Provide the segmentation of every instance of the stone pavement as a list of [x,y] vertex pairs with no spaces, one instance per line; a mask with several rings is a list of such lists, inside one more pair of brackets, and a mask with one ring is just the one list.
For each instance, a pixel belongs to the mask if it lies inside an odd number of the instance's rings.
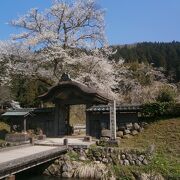
[[72,138],[74,137],[66,137],[62,138],[47,138],[44,140],[36,141],[35,144],[41,145],[58,146],[62,146],[64,141],[64,139],[68,139],[68,145],[70,146],[74,146],[78,147],[76,146],[88,147],[93,144],[95,144],[95,141],[87,142],[83,141],[83,138],[79,137],[75,138],[76,137]]

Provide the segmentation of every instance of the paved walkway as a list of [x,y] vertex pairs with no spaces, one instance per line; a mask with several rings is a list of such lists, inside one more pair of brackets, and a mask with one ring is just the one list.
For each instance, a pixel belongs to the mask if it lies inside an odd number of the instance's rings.
[[[51,160],[58,158],[59,156],[67,151],[67,147],[63,146],[62,147],[65,138],[49,138],[39,141],[37,141],[34,143],[39,145],[33,145],[35,146],[29,145],[10,148],[8,148],[0,151],[0,179],[6,177],[10,174],[15,174],[26,169],[33,167]],[[86,148],[95,143],[95,141],[87,142],[83,141],[83,138],[72,138],[66,137],[67,140],[68,138],[68,146],[71,146],[75,148]]]
[[67,151],[67,148],[63,146],[59,147],[53,146],[43,146],[37,145],[39,146],[25,146],[19,147],[12,149],[5,149],[1,151],[0,152],[0,179],[4,178],[10,175],[11,174],[15,174],[38,165],[55,159],[60,157],[60,155],[61,155]]
[[76,138],[67,137],[63,138],[46,138],[45,140],[37,141],[36,144],[41,145],[58,146],[62,146],[64,141],[64,139],[68,139],[68,145],[71,146],[81,146],[88,147],[93,144],[95,144],[95,141],[87,142],[83,141],[83,138]]
[[[21,158],[27,157],[33,155],[40,153],[42,153],[53,150],[58,146],[62,146],[64,141],[64,138],[47,138],[47,139],[35,142],[39,145],[31,146],[26,146],[18,148],[8,150],[0,151],[0,166],[2,162],[3,163]],[[83,139],[84,138],[70,138],[68,137],[68,145],[73,146],[83,146],[88,147],[93,144],[95,144],[95,141],[88,142],[84,142]]]
[[6,162],[21,158],[25,157],[39,153],[41,153],[45,152],[49,150],[55,149],[57,147],[49,146],[29,146],[27,147],[28,146],[20,148],[19,148],[11,150],[4,151],[0,152],[0,164]]

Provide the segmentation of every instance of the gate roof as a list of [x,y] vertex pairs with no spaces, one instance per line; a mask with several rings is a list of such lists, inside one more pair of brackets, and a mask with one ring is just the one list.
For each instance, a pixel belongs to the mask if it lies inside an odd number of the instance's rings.
[[111,98],[95,89],[87,86],[81,83],[70,79],[68,75],[67,74],[63,74],[59,83],[51,88],[50,87],[49,91],[38,97],[43,101],[50,101],[54,103],[58,102],[58,103],[70,105],[81,104],[109,104],[107,103],[111,101]]

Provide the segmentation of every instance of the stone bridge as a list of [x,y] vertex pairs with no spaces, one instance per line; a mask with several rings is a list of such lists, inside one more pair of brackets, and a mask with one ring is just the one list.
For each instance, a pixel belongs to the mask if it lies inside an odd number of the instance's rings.
[[57,158],[61,155],[67,151],[67,147],[63,146],[56,147],[54,146],[43,146],[39,145],[35,146],[29,145],[25,145],[27,146],[20,146],[11,148],[7,148],[0,150],[0,179],[2,179],[10,176],[20,172],[31,168],[47,162],[53,160]]

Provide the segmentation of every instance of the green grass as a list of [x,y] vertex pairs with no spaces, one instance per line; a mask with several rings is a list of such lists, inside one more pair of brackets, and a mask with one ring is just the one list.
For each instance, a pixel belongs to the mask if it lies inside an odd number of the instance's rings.
[[155,145],[156,151],[157,152],[166,154],[173,157],[177,157],[179,156],[180,148],[180,118],[178,118],[176,119],[163,120],[156,122],[155,122],[149,125],[148,128],[144,130],[145,131],[139,134],[139,135],[134,137],[130,139],[122,139],[120,145],[121,148],[137,148],[144,149],[153,144]]
[[132,167],[134,166],[127,167],[123,166],[116,167],[113,169],[117,172],[122,173],[120,174],[123,178],[123,174],[131,179],[129,174],[132,174],[132,172],[153,172],[160,173],[165,177],[169,179],[179,179],[180,177],[180,117],[175,119],[163,120],[150,124],[147,129],[146,129],[141,133],[137,136],[130,139],[122,139],[120,144],[120,148],[127,149],[145,149],[149,146],[153,144],[155,145],[155,153],[153,158],[150,163],[146,166],[137,167],[137,166]]
[[79,154],[74,151],[70,151],[66,154],[70,157],[71,160],[75,160],[78,161],[79,159]]

